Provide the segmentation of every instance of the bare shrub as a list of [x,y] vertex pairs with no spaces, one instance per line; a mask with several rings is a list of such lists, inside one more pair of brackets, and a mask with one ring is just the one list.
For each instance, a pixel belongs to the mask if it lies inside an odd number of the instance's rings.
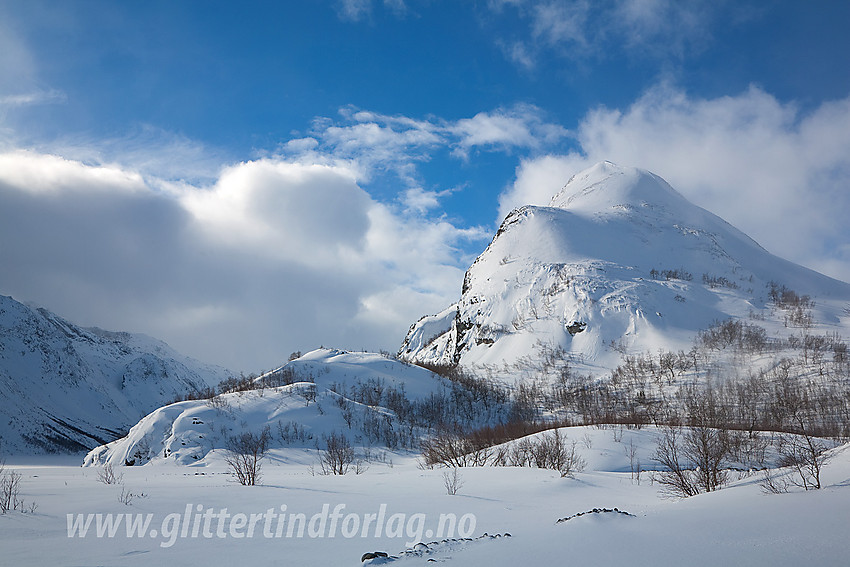
[[821,488],[821,472],[829,457],[827,453],[829,448],[824,441],[809,434],[804,431],[801,435],[783,435],[781,443],[779,465],[783,467],[789,467],[795,474],[788,479],[791,484],[809,490],[816,490]]
[[653,459],[666,469],[656,474],[656,478],[672,495],[686,497],[703,492],[718,490],[727,481],[727,473],[722,467],[729,450],[727,431],[709,427],[696,421],[691,427],[684,429],[678,426],[665,426],[662,430],[662,434],[657,443]]
[[637,454],[637,448],[634,444],[634,441],[630,439],[628,445],[624,445],[624,449],[627,457],[629,458],[631,475],[631,480],[639,485],[640,485],[641,475],[642,469],[640,460]]
[[425,439],[419,444],[426,465],[441,465],[449,467],[484,466],[490,457],[491,451],[488,447],[477,447],[469,437],[459,435],[444,431]]
[[456,495],[459,490],[463,487],[464,483],[458,467],[452,467],[449,469],[444,471],[442,476],[446,490],[448,495]]
[[14,471],[5,471],[5,465],[0,461],[0,513],[4,514],[10,511],[21,509],[23,511],[23,502],[18,497],[19,495],[21,475]]
[[682,446],[681,431],[679,427],[667,426],[662,429],[662,434],[657,443],[654,460],[663,466],[666,470],[660,472],[653,478],[669,492],[677,496],[687,497],[698,494],[699,490],[690,473],[685,467]]
[[114,467],[110,463],[106,463],[97,473],[97,480],[102,483],[107,485],[120,484],[123,480],[123,474],[115,471]]
[[325,436],[326,450],[321,454],[320,462],[322,474],[329,475],[346,475],[355,460],[355,454],[347,437],[341,433],[334,432],[329,436]]
[[586,463],[576,450],[577,442],[573,441],[568,444],[565,436],[557,428],[549,432],[540,435],[536,441],[532,442],[531,447],[536,467],[559,471],[562,477],[570,476],[585,469]]
[[145,498],[148,496],[144,493],[133,493],[129,491],[126,487],[122,485],[122,489],[118,496],[118,501],[123,504],[127,506],[131,505],[133,501],[137,498]]
[[577,450],[577,441],[572,441],[568,445],[566,436],[561,434],[558,428],[540,435],[535,438],[525,438],[513,443],[499,462],[493,462],[494,465],[505,464],[509,466],[528,467],[533,467],[556,470],[564,477],[573,475],[584,470],[586,463]]
[[762,474],[762,478],[759,483],[763,491],[767,493],[776,494],[784,493],[788,492],[789,485],[789,481],[782,476],[777,476],[769,469],[765,469]]
[[254,486],[261,480],[261,461],[266,456],[271,436],[270,428],[266,426],[259,434],[244,432],[239,435],[228,437],[227,442],[227,450],[225,454],[225,461],[229,466],[232,474],[240,484],[247,486]]

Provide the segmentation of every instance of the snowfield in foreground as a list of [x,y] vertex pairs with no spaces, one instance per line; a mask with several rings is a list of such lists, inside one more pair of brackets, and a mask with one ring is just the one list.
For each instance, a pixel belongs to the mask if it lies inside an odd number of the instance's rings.
[[0,514],[0,544],[3,565],[233,565],[360,565],[364,554],[384,551],[388,556],[365,560],[374,564],[423,565],[433,560],[439,563],[492,566],[585,564],[724,565],[845,565],[849,555],[846,533],[850,512],[850,452],[847,445],[836,448],[823,474],[824,490],[766,495],[759,485],[760,474],[741,471],[725,489],[681,500],[665,498],[647,472],[634,479],[627,450],[633,446],[644,468],[650,468],[657,431],[580,427],[563,429],[588,465],[573,477],[562,478],[557,472],[532,468],[480,467],[459,469],[461,485],[456,495],[447,494],[443,469],[421,469],[414,454],[392,453],[381,463],[371,463],[361,475],[315,476],[315,452],[304,448],[274,449],[264,464],[262,486],[244,487],[233,481],[216,451],[194,466],[182,466],[171,460],[157,460],[145,466],[115,467],[123,477],[122,484],[106,485],[97,480],[102,467],[81,467],[49,461],[8,463],[6,467],[22,475],[20,498],[38,505],[34,511]]

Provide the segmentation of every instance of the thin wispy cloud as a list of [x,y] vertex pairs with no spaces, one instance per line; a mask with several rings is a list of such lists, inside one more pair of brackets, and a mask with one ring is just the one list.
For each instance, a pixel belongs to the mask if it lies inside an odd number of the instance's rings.
[[[373,0],[337,0],[337,13],[340,19],[355,22],[367,20],[371,17],[374,12]],[[390,13],[396,17],[400,18],[405,16],[408,12],[408,7],[405,0],[380,0],[376,3],[383,6]]]
[[510,40],[496,40],[506,58],[526,69],[535,69],[538,61],[552,54],[566,60],[578,63],[588,60],[604,60],[615,54],[636,58],[651,58],[680,60],[690,54],[699,53],[711,42],[715,24],[723,17],[728,24],[740,23],[740,19],[731,16],[746,9],[738,9],[724,2],[678,2],[674,0],[615,0],[592,2],[586,0],[564,1],[539,1],[514,0],[490,2],[486,6],[498,20],[504,18],[517,18],[525,24],[525,29]]
[[41,104],[60,103],[65,101],[68,97],[63,92],[56,90],[51,90],[47,91],[35,91],[19,94],[10,94],[0,96],[0,107],[5,106],[9,106],[13,107],[37,104]]
[[568,131],[562,126],[547,120],[543,111],[533,105],[518,104],[511,107],[478,113],[472,117],[450,121],[436,117],[420,119],[396,115],[388,115],[350,108],[343,108],[337,121],[327,118],[315,119],[309,137],[293,139],[282,146],[283,153],[295,158],[346,160],[357,164],[361,173],[367,175],[376,170],[392,170],[413,187],[419,183],[415,164],[429,161],[435,152],[446,150],[458,158],[467,159],[472,151],[509,152],[515,150],[534,150],[552,146],[568,136]]

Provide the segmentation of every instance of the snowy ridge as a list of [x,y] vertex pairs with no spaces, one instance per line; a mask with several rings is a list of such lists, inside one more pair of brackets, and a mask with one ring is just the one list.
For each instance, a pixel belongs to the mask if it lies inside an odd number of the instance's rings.
[[229,374],[225,369],[204,364],[179,354],[164,343],[143,335],[81,328],[44,309],[30,308],[8,297],[0,296],[0,433],[4,453],[31,453],[84,450],[116,438],[146,413],[176,398],[217,383]]
[[227,437],[246,432],[259,433],[268,426],[271,436],[270,446],[284,451],[278,455],[283,460],[308,462],[315,457],[315,448],[324,445],[323,437],[336,433],[345,435],[355,447],[387,446],[379,442],[382,427],[400,427],[390,410],[375,404],[371,405],[349,399],[339,392],[350,388],[400,392],[409,400],[419,400],[444,389],[445,380],[422,368],[402,363],[374,353],[355,353],[323,348],[310,352],[259,378],[258,382],[284,370],[296,380],[291,384],[219,395],[212,399],[179,402],[153,411],[132,428],[126,437],[94,449],[85,458],[85,466],[109,463],[115,465],[171,464],[204,466],[210,456],[215,461],[216,452],[226,448]]
[[696,333],[715,321],[757,314],[767,320],[776,319],[769,301],[769,283],[774,282],[811,297],[815,303],[814,319],[830,330],[847,331],[846,307],[850,301],[850,286],[770,254],[744,234],[716,216],[688,202],[661,178],[641,169],[621,167],[605,161],[574,176],[546,207],[524,206],[508,214],[489,246],[467,270],[459,302],[439,315],[424,318],[412,326],[398,353],[406,360],[439,364],[486,365],[510,364],[526,356],[535,356],[541,345],[562,348],[589,367],[611,368],[619,362],[622,353],[685,348]]

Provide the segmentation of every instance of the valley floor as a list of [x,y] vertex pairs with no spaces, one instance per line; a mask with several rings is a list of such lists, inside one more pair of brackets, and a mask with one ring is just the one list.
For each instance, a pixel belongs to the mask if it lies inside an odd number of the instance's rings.
[[[766,495],[759,486],[760,474],[733,473],[733,482],[720,491],[684,499],[665,498],[647,471],[635,480],[625,448],[631,443],[646,468],[654,449],[655,429],[619,430],[582,427],[566,429],[587,464],[585,471],[564,479],[555,471],[526,468],[460,468],[461,485],[455,496],[447,494],[443,469],[421,469],[414,455],[389,454],[385,463],[373,463],[360,475],[316,476],[316,453],[303,450],[275,450],[264,464],[262,486],[245,487],[233,482],[219,456],[212,455],[190,467],[166,463],[122,468],[123,484],[107,485],[98,481],[99,467],[81,468],[65,460],[11,461],[5,467],[22,475],[20,495],[26,506],[35,501],[37,509],[0,514],[0,564],[21,566],[178,565],[360,565],[363,553],[381,551],[391,556],[372,560],[372,564],[420,565],[432,562],[493,567],[523,565],[846,565],[850,559],[847,527],[850,523],[850,452],[847,445],[836,449],[823,474],[825,489]],[[133,494],[128,505],[118,501],[122,495]]]

